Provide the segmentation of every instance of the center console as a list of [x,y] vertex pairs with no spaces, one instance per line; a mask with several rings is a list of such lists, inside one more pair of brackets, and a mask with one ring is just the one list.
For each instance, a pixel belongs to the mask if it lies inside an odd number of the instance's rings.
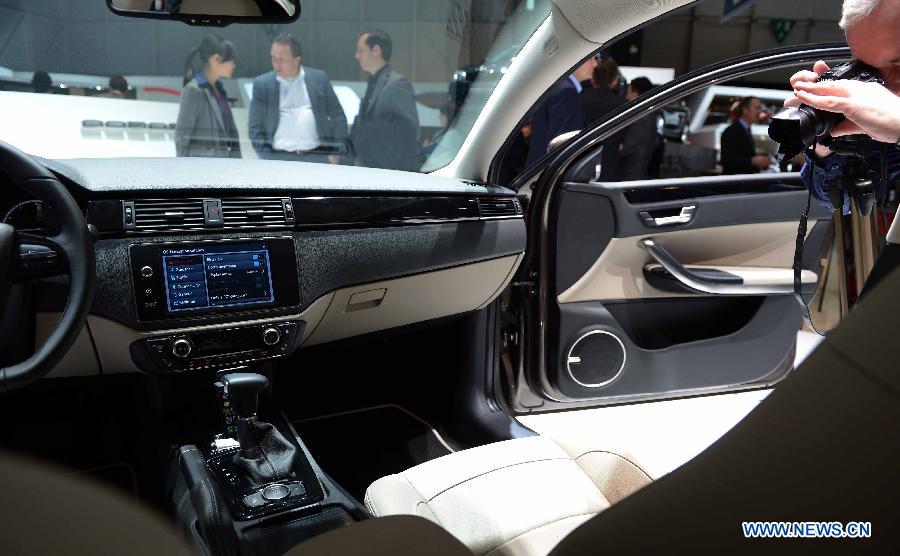
[[219,393],[222,416],[222,432],[207,446],[182,446],[170,470],[171,495],[178,524],[186,535],[194,540],[201,552],[212,556],[279,555],[309,538],[369,517],[365,509],[322,471],[291,424],[281,415],[269,415],[268,422],[257,416],[258,395],[268,388],[269,381],[265,376],[245,367],[217,373],[215,386]]
[[294,238],[286,237],[261,238],[186,242],[142,243],[131,245],[129,251],[131,275],[135,293],[138,320],[142,322],[169,322],[214,315],[262,313],[272,309],[299,306],[300,298]]
[[[305,324],[301,321],[279,320],[278,316],[300,307],[300,293],[295,245],[292,237],[225,239],[184,242],[153,242],[132,244],[129,249],[130,268],[138,321],[157,324],[162,329],[184,329],[184,333],[165,334],[141,340],[131,345],[131,355],[138,366],[149,372],[168,372],[232,367],[286,356],[292,352],[303,334]],[[261,324],[196,331],[197,326],[215,320],[265,321]]]
[[187,332],[150,338],[131,344],[132,357],[139,366],[148,371],[181,371],[226,368],[283,357],[290,354],[303,334],[305,323],[300,320],[194,332]]

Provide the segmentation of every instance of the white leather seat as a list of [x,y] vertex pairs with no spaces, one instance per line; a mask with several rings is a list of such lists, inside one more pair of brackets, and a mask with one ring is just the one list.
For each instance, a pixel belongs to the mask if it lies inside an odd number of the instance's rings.
[[450,532],[477,555],[529,555],[546,554],[573,529],[607,507],[650,482],[648,475],[623,458],[606,452],[593,452],[573,458],[549,438],[537,436],[495,443],[454,453],[375,481],[366,491],[365,503],[374,516],[406,514],[424,516]]

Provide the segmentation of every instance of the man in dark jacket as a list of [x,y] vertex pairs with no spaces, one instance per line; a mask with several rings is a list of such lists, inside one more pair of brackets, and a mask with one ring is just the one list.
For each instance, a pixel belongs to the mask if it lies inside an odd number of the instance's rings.
[[[657,131],[657,114],[655,112],[636,121],[625,130],[624,137],[619,154],[620,159],[619,163],[620,179],[624,181],[641,180],[648,178],[648,167],[652,156],[659,143],[659,135]],[[637,77],[629,83],[625,99],[629,102],[650,91],[654,87],[647,77]]]
[[[619,72],[617,64],[611,59],[606,59],[599,62],[593,71],[591,79],[594,88],[584,90],[581,99],[586,121],[589,125],[601,120],[609,113],[627,102],[625,98],[618,94],[619,86]],[[624,136],[624,131],[620,131],[604,140],[601,158],[601,170],[599,176],[600,181],[618,181],[620,177],[620,151]]]
[[379,31],[371,31],[360,34],[355,56],[362,70],[370,74],[367,88],[351,133],[351,139],[358,166],[418,171],[422,164],[419,146],[419,121],[413,87],[406,77],[394,71],[389,64],[392,53],[392,41],[386,33]]
[[744,174],[755,173],[768,168],[771,164],[768,155],[757,155],[755,144],[751,131],[751,125],[758,121],[761,110],[761,102],[759,98],[750,96],[739,100],[736,110],[738,115],[732,124],[723,131],[720,142],[721,150],[721,162],[723,169],[723,174]]
[[548,97],[543,100],[535,109],[531,119],[532,125],[529,146],[525,167],[530,166],[547,153],[550,142],[559,135],[572,131],[581,130],[585,124],[585,117],[580,98],[582,91],[581,81],[590,78],[591,73],[596,65],[596,61],[592,56],[570,76],[555,86]]
[[302,66],[302,54],[298,39],[289,33],[281,33],[273,42],[271,52],[273,71],[257,77],[254,81],[249,117],[249,132],[253,146],[260,158],[314,162],[338,163],[339,155],[348,153],[347,140],[348,134],[346,117],[325,71]]

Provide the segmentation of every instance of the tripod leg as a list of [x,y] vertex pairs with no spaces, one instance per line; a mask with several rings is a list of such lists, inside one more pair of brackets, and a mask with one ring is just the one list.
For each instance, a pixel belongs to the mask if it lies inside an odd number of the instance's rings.
[[821,313],[823,310],[823,306],[825,298],[825,293],[827,290],[828,282],[831,277],[830,258],[825,258],[827,259],[823,259],[822,270],[824,277],[823,281],[819,295],[818,303],[817,312]]
[[838,278],[840,302],[840,318],[842,319],[849,313],[849,305],[846,270],[846,250],[844,236],[844,224],[842,212],[838,204],[838,209],[834,211],[835,238],[836,258],[837,265],[835,269]]

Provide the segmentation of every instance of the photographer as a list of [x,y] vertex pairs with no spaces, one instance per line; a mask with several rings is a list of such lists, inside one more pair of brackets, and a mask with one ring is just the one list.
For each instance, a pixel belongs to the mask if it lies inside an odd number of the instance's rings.
[[[815,82],[829,68],[822,60],[815,64],[812,71],[800,71],[789,79],[796,95],[785,102],[785,107],[796,107],[804,103],[814,108],[843,114],[846,119],[831,131],[831,137],[859,134],[871,136],[868,163],[871,168],[878,169],[881,159],[881,147],[877,142],[888,144],[888,181],[893,180],[900,172],[900,152],[897,145],[900,140],[900,87],[900,41],[896,36],[896,30],[900,28],[900,3],[895,0],[844,0],[840,25],[855,58],[878,69],[884,85],[848,80]],[[802,170],[803,179],[819,203],[831,210],[831,204],[824,191],[825,185],[841,173],[846,159],[821,145],[816,145],[815,160],[808,159]],[[844,213],[850,209],[845,203]]]

